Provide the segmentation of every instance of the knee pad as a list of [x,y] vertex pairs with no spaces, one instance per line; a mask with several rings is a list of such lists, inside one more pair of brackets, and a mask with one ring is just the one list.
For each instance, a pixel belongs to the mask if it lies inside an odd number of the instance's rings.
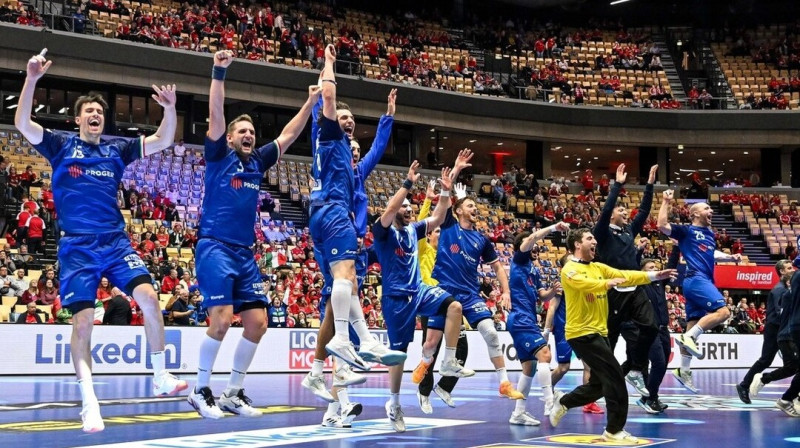
[[477,328],[484,339],[486,343],[490,358],[498,357],[503,355],[499,340],[499,336],[491,320],[489,319],[484,319],[478,323]]

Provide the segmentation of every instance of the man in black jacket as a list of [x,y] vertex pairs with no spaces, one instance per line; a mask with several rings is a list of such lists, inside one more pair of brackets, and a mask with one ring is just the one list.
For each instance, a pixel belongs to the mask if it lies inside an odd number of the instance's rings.
[[754,378],[758,374],[762,372],[771,365],[779,349],[778,344],[778,334],[781,321],[781,299],[788,291],[782,277],[793,270],[789,260],[781,260],[774,265],[780,280],[771,290],[768,297],[767,304],[766,319],[763,334],[762,352],[760,357],[748,371],[742,380],[736,387],[740,400],[747,404],[751,404],[750,395],[750,388]]
[[129,300],[123,296],[120,291],[115,289],[115,294],[108,302],[106,310],[103,319],[103,325],[130,325],[132,318],[132,311]]
[[[616,181],[611,188],[598,221],[592,232],[597,240],[597,260],[614,268],[622,270],[639,270],[635,237],[641,232],[652,207],[653,187],[658,166],[651,167],[644,195],[635,217],[629,222],[629,212],[626,206],[615,203],[627,178],[624,164],[620,164],[616,173]],[[646,370],[650,348],[658,333],[653,313],[653,308],[643,288],[639,287],[615,287],[608,291],[609,314],[608,323],[608,337],[613,351],[620,334],[622,322],[633,321],[638,331],[638,340],[625,340],[631,347],[630,371],[626,373],[626,379],[644,397],[650,396],[642,372]]]

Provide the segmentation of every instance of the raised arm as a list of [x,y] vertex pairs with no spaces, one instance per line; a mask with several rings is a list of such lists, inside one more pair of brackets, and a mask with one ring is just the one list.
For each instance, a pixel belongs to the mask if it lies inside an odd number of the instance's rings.
[[408,171],[407,178],[395,194],[389,201],[380,219],[381,226],[388,229],[392,224],[398,211],[400,210],[407,195],[414,183],[419,179],[420,175],[417,171],[419,168],[419,162],[415,160],[410,167]]
[[392,131],[394,119],[397,89],[392,89],[388,95],[387,106],[387,113],[381,117],[377,129],[376,134],[369,151],[362,159],[359,163],[361,166],[361,173],[364,178],[368,177],[382,157],[388,146]]
[[642,201],[639,206],[637,214],[632,221],[631,226],[633,236],[640,234],[649,216],[652,205],[654,190],[654,184],[658,168],[658,165],[654,165],[650,168],[648,180],[645,188],[645,192],[643,196]]
[[44,58],[48,49],[43,49],[39,54],[32,57],[27,64],[27,74],[16,109],[14,122],[15,126],[32,145],[36,145],[42,142],[44,129],[37,123],[33,121],[31,117],[36,83],[46,72],[52,64],[52,61],[48,61]]
[[451,172],[450,168],[443,168],[441,172],[441,177],[439,181],[441,185],[440,199],[431,217],[427,219],[427,227],[428,231],[432,231],[443,223],[451,206],[451,198],[452,180],[450,176]]
[[559,222],[552,225],[538,230],[522,240],[520,247],[520,251],[527,252],[531,250],[535,242],[544,239],[548,235],[556,231],[564,232],[568,232],[570,229],[569,225],[563,222]]
[[616,204],[619,193],[622,187],[625,183],[627,179],[627,172],[625,172],[626,165],[622,162],[618,167],[616,171],[615,183],[611,187],[603,207],[602,211],[594,228],[593,234],[600,245],[607,239],[610,232],[609,226],[611,217]]
[[454,167],[450,174],[450,178],[455,182],[463,169],[467,168],[472,166],[470,161],[474,155],[470,149],[466,148],[459,152],[459,154],[454,165]]
[[152,87],[155,92],[152,97],[164,110],[161,122],[155,133],[145,138],[144,155],[147,156],[160,152],[171,146],[174,141],[175,134],[177,126],[176,101],[176,86],[173,84],[159,87],[153,84]]
[[226,127],[224,111],[224,103],[225,99],[224,82],[226,71],[229,66],[233,62],[234,56],[232,51],[224,50],[214,54],[214,64],[212,70],[212,78],[209,95],[209,128],[206,136],[213,141],[219,140],[226,133]]
[[420,208],[417,219],[422,220],[428,218],[430,215],[430,211],[433,199],[437,197],[435,190],[436,180],[431,180],[428,184],[426,191],[426,198]]
[[297,138],[304,129],[310,115],[319,98],[321,91],[320,87],[313,85],[308,87],[308,98],[299,111],[283,129],[280,135],[276,139],[282,155]]
[[547,310],[544,326],[544,330],[550,332],[552,331],[554,325],[553,321],[554,321],[555,314],[562,301],[562,296],[558,294],[554,294],[550,299],[550,304]]
[[672,229],[669,220],[669,214],[674,193],[670,188],[662,193],[662,204],[658,215],[657,224],[659,231],[668,236],[671,236]]
[[326,119],[337,121],[336,106],[336,83],[335,76],[336,48],[330,43],[325,49],[325,64],[321,75],[323,106],[323,114]]

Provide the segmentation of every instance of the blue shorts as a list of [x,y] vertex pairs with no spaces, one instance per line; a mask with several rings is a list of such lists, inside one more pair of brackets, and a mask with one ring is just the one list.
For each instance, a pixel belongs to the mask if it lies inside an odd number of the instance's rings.
[[708,279],[701,276],[692,276],[684,279],[683,284],[683,289],[686,300],[685,309],[687,322],[698,320],[707,314],[726,306],[725,299],[713,282]]
[[531,325],[527,322],[520,322],[518,314],[512,312],[508,317],[506,322],[507,328],[511,336],[520,362],[530,361],[536,359],[535,354],[542,348],[547,346],[547,341],[542,337],[541,330],[537,325]]
[[[322,294],[329,296],[332,292],[333,277],[331,273],[330,266],[325,260],[321,251],[315,245],[313,250],[321,272],[323,276],[323,282]],[[368,254],[366,248],[359,248],[355,261],[356,275],[358,283],[358,289],[361,290],[366,276],[367,268],[367,262]]]
[[[462,312],[464,317],[472,328],[476,328],[479,322],[485,319],[492,319],[492,314],[486,305],[485,301],[479,296],[472,293],[457,293],[452,295],[462,306]],[[443,331],[444,327],[445,316],[436,316],[430,318],[428,322],[428,328]]]
[[416,294],[409,296],[391,296],[383,295],[381,301],[383,308],[382,312],[385,321],[391,349],[404,351],[413,340],[416,324],[416,316],[419,315],[431,318],[435,316],[443,321],[446,316],[438,314],[443,303],[451,295],[439,287],[422,284]]
[[195,252],[197,278],[199,279],[199,286],[204,299],[204,308],[208,309],[215,306],[223,306],[232,305],[234,313],[238,313],[244,304],[250,302],[263,302],[265,308],[267,304],[267,298],[264,288],[264,284],[253,256],[253,252],[249,248],[230,245],[210,238],[201,238],[197,244]]
[[571,360],[573,351],[566,339],[565,334],[565,327],[560,325],[554,325],[552,332],[555,342],[555,347],[557,363],[562,364],[569,364]]
[[[320,316],[320,322],[324,321],[326,310],[327,303],[330,298],[329,294],[325,295],[322,295],[319,302]],[[348,325],[351,344],[352,343],[356,349],[360,346],[360,339],[351,324]]]
[[344,207],[338,204],[329,204],[318,207],[312,207],[309,226],[315,248],[322,254],[319,264],[329,264],[344,260],[357,260],[358,246],[353,218],[351,213]]
[[68,307],[78,302],[89,302],[94,303],[97,295],[97,288],[102,277],[107,277],[111,283],[130,295],[133,289],[140,284],[151,282],[150,274],[142,260],[133,249],[129,238],[123,231],[89,235],[64,236],[59,240],[58,257],[60,268],[60,292],[62,307]]

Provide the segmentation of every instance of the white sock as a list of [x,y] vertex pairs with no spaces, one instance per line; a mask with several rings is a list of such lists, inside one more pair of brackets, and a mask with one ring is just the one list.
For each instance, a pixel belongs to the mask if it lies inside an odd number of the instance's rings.
[[338,396],[339,402],[342,407],[349,405],[349,399],[348,392],[346,388],[343,388],[338,390]]
[[429,365],[432,363],[433,359],[432,357],[427,357],[423,355],[421,358],[423,362]]
[[682,355],[681,357],[680,370],[682,372],[688,372],[691,370],[690,365],[692,360],[692,356],[686,356]]
[[542,389],[544,399],[548,400],[553,398],[553,394],[552,381],[551,373],[549,367],[549,363],[543,362],[538,362],[537,367],[536,374],[537,382]]
[[[525,398],[527,399],[531,386],[533,378],[522,373],[519,378],[517,390],[522,393]],[[516,400],[515,409],[514,413],[520,413],[525,412],[526,408],[526,400]]]
[[82,402],[84,406],[91,404],[97,404],[97,400],[98,401],[93,389],[93,381],[91,377],[78,380],[78,382],[82,398]]
[[218,341],[205,334],[201,343],[198,365],[197,384],[196,382],[195,390],[210,386],[210,378],[213,366],[222,342],[223,341]]
[[501,383],[507,381],[509,381],[509,379],[506,368],[502,367],[503,368],[498,368],[496,371],[500,377],[500,381]]
[[443,363],[455,359],[456,355],[456,347],[445,347],[445,355],[444,353]]
[[350,302],[349,321],[355,330],[361,341],[362,345],[367,341],[374,340],[368,329],[358,296],[354,295],[351,295]]
[[163,350],[156,352],[150,352],[150,360],[152,364],[153,368],[154,376],[159,376],[165,372],[165,353]]
[[328,404],[328,408],[326,412],[326,415],[337,415],[339,412],[340,408],[340,404],[337,400],[333,402]]
[[349,341],[349,334],[348,329],[350,310],[350,300],[352,289],[352,282],[344,279],[334,279],[331,294],[331,309],[333,312],[334,318],[335,332],[336,336]]
[[225,390],[226,396],[232,396],[239,392],[242,387],[244,378],[253,360],[258,344],[248,340],[242,336],[235,350],[231,374],[228,384]]
[[686,335],[697,341],[704,332],[704,330],[699,324],[694,326],[686,332]]
[[400,393],[391,393],[390,396],[390,403],[392,406],[399,405],[400,405],[399,394]]
[[311,375],[314,376],[321,376],[323,373],[324,361],[322,360],[315,359],[313,362],[312,366]]

